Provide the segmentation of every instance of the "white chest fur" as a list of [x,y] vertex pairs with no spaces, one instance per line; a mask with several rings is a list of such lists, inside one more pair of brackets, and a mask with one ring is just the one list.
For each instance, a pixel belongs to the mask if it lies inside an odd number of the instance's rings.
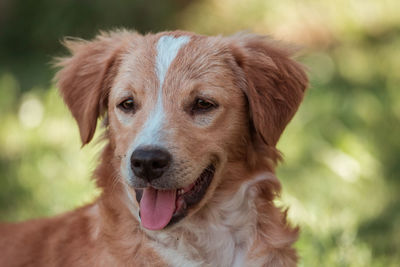
[[268,179],[273,175],[268,172],[258,176],[244,184],[240,188],[234,195],[214,197],[211,203],[204,207],[201,213],[205,214],[204,218],[195,217],[187,219],[183,226],[167,232],[158,233],[148,232],[154,239],[153,246],[156,251],[172,266],[246,266],[246,254],[252,243],[255,235],[256,227],[256,210],[254,206],[254,198],[257,192],[254,186],[257,182]]

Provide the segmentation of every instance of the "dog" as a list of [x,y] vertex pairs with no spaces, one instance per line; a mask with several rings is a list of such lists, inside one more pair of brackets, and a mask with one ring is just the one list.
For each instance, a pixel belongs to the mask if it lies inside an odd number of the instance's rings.
[[100,33],[94,40],[67,39],[64,43],[72,55],[57,60],[59,69],[55,79],[63,99],[77,122],[83,146],[90,142],[96,130],[98,118],[103,118],[105,146],[102,152],[101,161],[94,173],[95,181],[103,193],[91,204],[55,217],[0,225],[0,266],[295,266],[298,258],[293,245],[298,236],[298,228],[290,226],[286,220],[286,212],[275,206],[273,201],[280,191],[280,184],[275,175],[275,166],[282,157],[276,146],[280,136],[302,101],[308,82],[304,66],[292,59],[292,49],[267,37],[249,33],[241,33],[231,36],[205,36],[183,31],[164,32],[144,35],[128,30]]

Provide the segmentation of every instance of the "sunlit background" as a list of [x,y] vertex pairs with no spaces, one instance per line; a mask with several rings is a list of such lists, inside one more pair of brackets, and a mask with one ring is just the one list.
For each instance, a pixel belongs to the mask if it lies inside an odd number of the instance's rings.
[[305,0],[201,0],[195,1],[181,0],[155,1],[137,0],[89,1],[67,0],[1,0],[0,5],[0,219],[4,221],[16,221],[57,214],[92,201],[99,193],[90,179],[91,171],[95,168],[101,145],[92,144],[80,150],[79,135],[75,123],[62,102],[51,80],[55,72],[49,63],[53,57],[66,54],[58,41],[65,35],[92,39],[98,31],[124,27],[133,28],[142,33],[179,28],[205,34],[229,34],[242,30],[271,35],[277,39],[301,45],[304,51],[297,58],[308,67],[311,85],[304,102],[278,144],[286,159],[277,171],[283,185],[283,193],[279,205],[290,206],[289,214],[291,223],[301,225],[302,233],[296,245],[301,257],[301,266],[399,266],[400,260],[400,0],[331,0],[327,1]]

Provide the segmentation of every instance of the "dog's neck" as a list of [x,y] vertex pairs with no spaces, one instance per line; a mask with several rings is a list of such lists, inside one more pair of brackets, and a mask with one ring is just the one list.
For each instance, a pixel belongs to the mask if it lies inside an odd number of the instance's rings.
[[169,230],[161,232],[146,231],[148,235],[154,241],[153,246],[168,262],[172,266],[243,266],[246,259],[246,255],[253,242],[257,225],[257,210],[255,206],[254,199],[258,193],[256,183],[270,179],[275,181],[276,179],[272,173],[262,173],[243,183],[239,189],[235,192],[230,194],[218,192],[200,211],[191,217],[186,219],[185,222]]

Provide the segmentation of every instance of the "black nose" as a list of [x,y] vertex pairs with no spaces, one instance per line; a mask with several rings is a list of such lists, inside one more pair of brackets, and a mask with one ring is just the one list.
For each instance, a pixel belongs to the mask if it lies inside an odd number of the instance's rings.
[[168,168],[171,161],[171,155],[166,151],[162,149],[152,147],[154,148],[139,148],[135,150],[132,154],[131,159],[131,167],[133,172],[136,176],[145,180],[149,182],[160,177]]

